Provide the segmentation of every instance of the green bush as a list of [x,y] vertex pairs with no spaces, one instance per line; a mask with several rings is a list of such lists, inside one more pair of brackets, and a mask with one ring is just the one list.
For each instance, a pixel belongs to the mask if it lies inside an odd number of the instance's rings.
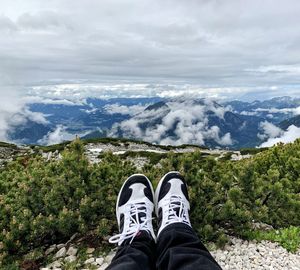
[[76,231],[83,233],[88,230],[95,229],[103,224],[104,218],[111,221],[105,223],[105,231],[109,233],[116,229],[115,215],[114,213],[116,197],[119,188],[126,177],[134,172],[134,167],[128,162],[119,162],[119,159],[111,154],[106,156],[100,166],[89,164],[83,153],[83,145],[78,141],[74,141],[63,154],[62,161],[45,162],[41,157],[30,159],[23,158],[9,164],[7,168],[0,173],[0,261],[4,261],[10,257],[28,252],[31,249],[47,243],[51,243],[67,239]]
[[[75,140],[64,150],[62,160],[46,162],[42,157],[24,157],[8,164],[6,168],[0,172],[0,260],[3,264],[13,261],[37,247],[65,241],[76,232],[85,233],[93,229],[101,239],[117,231],[115,216],[115,203],[119,189],[126,178],[136,172],[134,165],[119,156],[108,153],[103,155],[101,163],[92,165],[85,157],[83,144],[79,140]],[[188,184],[191,203],[191,219],[193,226],[204,242],[213,241],[222,246],[227,240],[227,235],[247,237],[245,233],[250,230],[253,221],[270,224],[276,229],[300,226],[300,139],[293,144],[279,145],[250,158],[239,161],[220,161],[211,156],[205,157],[200,151],[191,153],[179,154],[170,152],[161,161],[161,167],[146,165],[142,171],[156,184],[165,173],[172,170],[179,170],[185,177]],[[278,241],[284,243],[287,238],[284,232]],[[297,239],[294,246],[300,244]]]

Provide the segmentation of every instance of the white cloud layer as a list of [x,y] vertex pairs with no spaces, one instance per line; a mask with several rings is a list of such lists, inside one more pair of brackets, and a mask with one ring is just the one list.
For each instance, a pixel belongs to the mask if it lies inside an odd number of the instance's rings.
[[259,108],[255,109],[255,112],[253,113],[257,112],[261,112],[278,113],[288,114],[299,115],[300,113],[300,105],[299,107],[293,108],[284,108],[280,109],[274,108],[267,109],[263,108]]
[[278,127],[271,123],[267,121],[265,121],[260,123],[260,128],[261,128],[263,132],[262,135],[260,132],[257,136],[262,140],[268,139],[270,138],[274,138],[279,136],[283,134],[283,130],[282,130]]
[[285,95],[300,96],[300,64],[300,0],[275,1],[269,0],[234,1],[180,0],[165,1],[155,0],[87,0],[83,1],[65,0],[53,0],[45,2],[38,0],[0,0],[0,88],[0,140],[5,138],[10,118],[24,107],[22,97],[27,93],[31,96],[41,97],[43,103],[78,104],[90,95],[103,98],[116,97],[134,97],[149,96],[172,97],[184,95],[197,97],[254,99]]
[[[258,0],[247,1],[247,5],[242,1],[229,0],[225,1],[190,0],[186,1],[174,0],[161,1],[133,0],[87,0],[83,1],[63,0],[50,0],[46,5],[39,0],[1,0],[0,5],[0,35],[4,37],[0,41],[0,80],[13,86],[42,85],[55,82],[59,84],[67,82],[80,83],[98,81],[118,81],[160,83],[164,82],[177,84],[188,83],[213,88],[231,88],[260,87],[267,91],[275,92],[279,89],[284,90],[288,84],[294,86],[299,94],[300,33],[298,27],[300,23],[300,2],[296,0],[276,1],[268,0],[264,1]],[[170,90],[161,95],[178,95],[177,91]]]
[[[17,93],[13,89],[6,87],[6,91],[7,91],[6,95],[1,96],[0,117],[0,140],[4,141],[8,141],[7,135],[10,130],[19,125],[23,125],[27,123],[27,121],[31,121],[42,124],[46,124],[48,123],[45,117],[42,113],[36,112],[31,112],[27,107],[23,100],[19,99]],[[1,88],[1,83],[0,86]]]
[[279,137],[272,138],[272,137],[270,138],[265,142],[260,145],[260,147],[270,147],[276,144],[281,142],[284,143],[288,143],[293,142],[297,139],[300,138],[300,128],[293,125],[290,125],[287,130],[282,133]]
[[157,143],[169,145],[192,144],[204,145],[206,140],[213,140],[221,145],[231,145],[233,142],[229,133],[221,135],[219,127],[215,126],[209,126],[208,121],[208,111],[212,112],[216,117],[223,118],[225,113],[230,108],[224,108],[209,100],[205,100],[205,104],[200,104],[191,100],[187,100],[183,101],[175,101],[167,102],[166,105],[156,110],[146,110],[132,118],[114,126],[111,136],[115,136],[120,128],[124,137],[129,137],[140,138],[147,141]]
[[54,131],[51,131],[46,134],[42,139],[38,141],[39,144],[44,145],[51,145],[60,143],[67,140],[71,140],[74,139],[75,135],[73,134],[71,134],[66,131],[66,127],[65,127],[62,125],[57,125]]
[[134,105],[128,106],[116,104],[109,104],[104,107],[107,113],[112,114],[116,114],[116,113],[120,114],[133,116],[133,115],[141,113],[148,105]]

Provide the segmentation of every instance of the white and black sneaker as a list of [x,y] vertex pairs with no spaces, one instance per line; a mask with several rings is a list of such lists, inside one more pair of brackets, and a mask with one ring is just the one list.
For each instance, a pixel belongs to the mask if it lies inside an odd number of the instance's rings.
[[183,223],[192,227],[189,218],[189,214],[190,206],[188,194],[187,187],[186,183],[182,175],[178,172],[174,171],[166,174],[160,181],[155,192],[155,207],[156,213],[158,220],[158,231],[157,238],[162,230],[171,224],[176,223]]
[[152,217],[154,209],[154,205],[153,200],[154,195],[153,188],[151,183],[147,177],[141,174],[134,174],[127,179],[124,183],[119,193],[116,206],[116,214],[120,233],[116,235],[111,237],[109,240],[110,243],[118,243],[119,247],[125,240],[130,239],[127,242],[131,243],[136,236],[140,235],[140,232],[145,231],[149,233],[149,235],[155,239],[155,235],[153,230],[152,221]]

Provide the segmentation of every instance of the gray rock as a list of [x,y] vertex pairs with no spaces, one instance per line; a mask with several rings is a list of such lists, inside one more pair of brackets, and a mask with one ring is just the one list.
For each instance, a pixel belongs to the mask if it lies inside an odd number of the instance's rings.
[[87,253],[88,254],[92,254],[95,250],[95,248],[87,248],[86,254]]
[[65,244],[61,243],[62,244],[58,244],[57,247],[58,249],[62,249],[60,248],[65,247]]
[[55,261],[50,264],[46,266],[46,268],[53,269],[60,268],[61,266],[61,262],[59,261]]
[[85,264],[90,264],[94,262],[95,262],[95,258],[91,258],[87,259],[84,263]]
[[64,261],[68,262],[72,262],[76,261],[77,257],[76,259],[76,256],[72,255],[65,257]]
[[53,252],[56,248],[56,245],[53,245],[49,247],[45,252],[45,254],[46,256]]
[[66,254],[68,255],[72,255],[75,256],[77,254],[78,250],[78,249],[72,246],[70,246]]
[[56,258],[60,258],[65,256],[66,254],[66,248],[64,247],[62,247],[55,255],[54,257]]

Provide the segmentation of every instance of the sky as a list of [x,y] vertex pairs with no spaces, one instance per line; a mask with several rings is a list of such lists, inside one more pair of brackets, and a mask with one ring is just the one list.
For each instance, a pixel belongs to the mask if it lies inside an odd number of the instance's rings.
[[242,0],[171,0],[160,1],[156,0],[46,0],[0,0],[0,96],[11,96],[10,101],[16,108],[23,105],[15,98],[32,92],[39,96],[56,94],[72,96],[75,92],[79,95],[120,96],[134,96],[153,95],[167,97],[182,95],[208,96],[218,98],[237,98],[247,100],[261,99],[285,95],[300,96],[300,1],[296,0]]

